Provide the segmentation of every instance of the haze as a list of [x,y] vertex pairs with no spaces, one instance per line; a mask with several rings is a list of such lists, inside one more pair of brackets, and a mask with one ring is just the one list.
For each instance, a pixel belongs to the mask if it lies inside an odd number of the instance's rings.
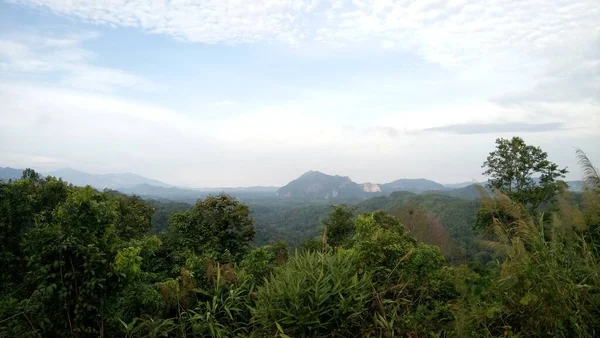
[[271,185],[280,186],[310,169],[351,177],[356,182],[387,182],[400,178],[426,178],[445,183],[481,180],[481,165],[499,137],[522,136],[527,143],[541,146],[553,161],[572,170],[566,179],[581,179],[574,152],[581,147],[596,165],[600,161],[600,8],[597,0],[563,1],[359,1],[252,1],[251,5],[238,1],[176,1],[14,0],[0,3],[0,166],[46,170],[69,167],[92,173],[132,172],[173,184],[198,187]]

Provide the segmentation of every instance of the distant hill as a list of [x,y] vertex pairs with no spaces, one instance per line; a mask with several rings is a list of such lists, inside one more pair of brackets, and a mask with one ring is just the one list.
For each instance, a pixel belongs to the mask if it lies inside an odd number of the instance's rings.
[[422,179],[401,179],[388,183],[380,185],[383,192],[389,193],[397,191],[407,191],[417,193],[419,193],[431,190],[442,190],[446,189],[442,184],[429,180],[420,178]]
[[308,200],[325,199],[363,198],[364,192],[362,186],[354,182],[349,178],[345,176],[334,175],[328,175],[318,171],[310,171],[305,173],[298,178],[290,182],[285,186],[278,189],[277,194],[280,198],[287,199],[304,199]]
[[464,187],[451,189],[439,190],[427,191],[423,194],[438,194],[456,197],[463,199],[471,200],[480,199],[481,197],[481,193],[490,193],[489,189],[486,189],[484,185],[480,184],[471,184]]
[[470,182],[465,182],[449,184],[442,184],[447,188],[454,189],[458,189],[463,188],[476,184],[485,184],[485,182],[481,182],[469,181]]
[[193,189],[173,187],[162,187],[144,183],[128,188],[120,188],[119,191],[128,194],[134,194],[145,198],[154,199],[163,199],[191,203],[195,203],[198,199],[208,197],[206,196],[222,193],[226,193],[241,200],[246,201],[261,199],[271,199],[276,198],[277,187],[259,187],[223,188],[209,188]]
[[[475,220],[476,212],[479,206],[479,201],[455,197],[432,192],[423,194],[417,194],[410,192],[398,191],[386,196],[379,195],[356,203],[352,203],[352,208],[356,214],[381,210],[397,215],[402,212],[414,209],[416,213],[428,215],[445,229],[456,244],[465,250],[465,255],[478,247],[473,241],[475,235],[471,227]],[[299,244],[308,238],[318,236],[322,227],[322,221],[331,210],[331,205],[346,203],[345,201],[333,200],[293,201],[284,200],[248,204],[256,221],[257,236],[256,241],[257,245],[267,244],[275,240],[284,239],[293,246]]]
[[163,182],[131,173],[103,174],[91,174],[69,168],[65,168],[54,171],[45,173],[45,175],[59,177],[68,182],[75,185],[82,186],[89,185],[98,189],[105,189],[105,188],[117,190],[131,188],[138,185],[145,184],[154,186],[167,188],[172,186]]
[[16,180],[21,178],[23,170],[21,169],[16,169],[8,167],[0,167],[0,180],[6,181],[11,180]]
[[576,192],[582,192],[584,187],[584,182],[582,181],[566,181],[569,191]]
[[338,200],[345,199],[365,199],[391,193],[397,191],[407,191],[417,193],[433,190],[444,190],[448,188],[436,182],[425,179],[400,179],[386,184],[364,183],[360,184],[353,182],[348,176],[330,175],[317,171],[309,171],[278,190],[278,197],[285,199],[310,200],[327,199],[325,200],[334,199]]

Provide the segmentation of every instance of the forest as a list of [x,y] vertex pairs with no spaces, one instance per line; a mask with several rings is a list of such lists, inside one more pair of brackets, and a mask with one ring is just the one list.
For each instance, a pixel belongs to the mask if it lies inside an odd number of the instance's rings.
[[600,176],[583,151],[576,151],[585,184],[582,192],[569,192],[563,180],[568,170],[550,161],[542,149],[517,138],[497,140],[487,159],[481,159],[488,184],[480,188],[478,199],[463,199],[449,195],[396,192],[350,205],[341,204],[282,202],[245,204],[226,194],[211,195],[193,204],[146,200],[119,192],[75,186],[51,176],[45,177],[28,168],[19,180],[0,182],[0,337],[551,337],[596,337],[600,335]]

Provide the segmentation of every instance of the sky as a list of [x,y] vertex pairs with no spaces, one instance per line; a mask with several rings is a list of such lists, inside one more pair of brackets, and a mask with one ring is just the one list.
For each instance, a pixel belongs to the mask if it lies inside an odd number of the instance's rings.
[[443,0],[373,0],[206,0],[0,0],[0,165],[46,171],[68,167],[92,173],[132,172],[176,185],[195,187],[283,185],[310,169],[347,176],[357,182],[385,183],[400,178],[426,178],[445,183],[482,180],[481,166],[497,138],[519,136],[549,153],[549,159],[570,169],[567,179],[581,179],[574,150],[581,148],[600,167],[600,2],[596,0],[489,0],[485,1]]

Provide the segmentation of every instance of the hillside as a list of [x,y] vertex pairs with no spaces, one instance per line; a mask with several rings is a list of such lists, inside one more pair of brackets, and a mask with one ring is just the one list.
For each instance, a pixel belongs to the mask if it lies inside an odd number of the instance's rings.
[[421,178],[422,179],[399,179],[395,181],[381,185],[382,192],[390,193],[396,191],[408,191],[410,192],[419,193],[430,190],[442,190],[446,189],[443,185],[433,181]]
[[275,199],[277,187],[258,187],[236,188],[209,188],[195,189],[172,187],[163,187],[146,184],[140,184],[132,187],[117,189],[121,192],[128,194],[134,194],[149,199],[163,199],[193,204],[199,199],[212,195],[221,193],[225,193],[244,201],[249,201],[257,199]]
[[324,199],[325,200],[362,200],[398,191],[407,191],[416,193],[420,193],[433,190],[437,191],[450,190],[443,185],[431,180],[425,179],[399,179],[385,184],[369,183],[355,183],[348,176],[330,175],[317,171],[309,171],[278,190],[278,196],[283,199],[312,200]]
[[145,184],[160,187],[170,187],[172,186],[160,181],[148,178],[132,173],[96,174],[91,174],[69,168],[66,168],[44,173],[45,175],[59,177],[66,181],[75,185],[82,186],[89,185],[98,189],[112,189],[131,188],[141,184]]
[[277,195],[283,199],[299,199],[306,200],[329,199],[353,199],[362,198],[365,193],[360,185],[354,182],[348,176],[328,175],[318,171],[310,171],[305,173],[298,178],[292,181],[277,191]]
[[[380,210],[390,212],[403,219],[400,213],[407,207],[417,211],[417,215],[430,218],[427,223],[435,223],[443,228],[448,235],[454,246],[460,249],[460,254],[453,252],[454,255],[470,255],[477,249],[473,242],[475,234],[471,229],[479,203],[478,201],[435,193],[417,194],[410,192],[394,192],[389,196],[377,196],[360,202],[351,206],[356,214]],[[321,222],[327,216],[331,209],[331,204],[337,204],[332,201],[328,202],[324,200],[319,203],[315,200],[310,202],[300,202],[286,201],[260,202],[249,204],[252,214],[256,221],[257,234],[256,239],[257,244],[265,244],[281,238],[292,245],[298,245],[305,240],[319,235],[322,228]],[[427,242],[433,240],[427,233],[421,233],[422,238]],[[422,231],[422,229],[411,229],[415,232]],[[432,224],[422,224],[423,228]]]
[[21,178],[23,169],[16,169],[8,167],[0,167],[0,180],[6,181],[11,180],[15,180]]

